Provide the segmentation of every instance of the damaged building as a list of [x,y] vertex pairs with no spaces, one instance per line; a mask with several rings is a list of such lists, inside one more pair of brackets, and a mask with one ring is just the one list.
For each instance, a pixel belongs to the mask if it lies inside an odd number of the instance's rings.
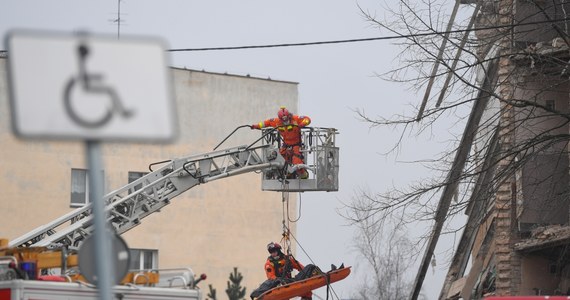
[[[452,257],[439,299],[483,299],[488,296],[570,295],[570,214],[569,161],[568,144],[570,136],[569,92],[570,56],[570,0],[462,0],[463,4],[476,7],[474,25],[479,62],[478,81],[479,92],[464,134],[474,136],[471,140],[462,140],[462,147],[467,149],[469,160],[475,167],[465,210],[466,222],[460,241]],[[426,262],[434,253],[426,252]],[[452,169],[448,180],[454,180]]]

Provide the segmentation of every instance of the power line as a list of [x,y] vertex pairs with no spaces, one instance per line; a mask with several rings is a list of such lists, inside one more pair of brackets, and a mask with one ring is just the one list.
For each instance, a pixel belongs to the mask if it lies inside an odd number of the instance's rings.
[[444,31],[436,31],[432,32],[403,35],[404,34],[399,35],[367,38],[342,40],[322,41],[313,42],[291,43],[279,44],[257,45],[239,46],[217,47],[170,49],[166,51],[173,52],[207,51],[234,50],[252,49],[263,48],[292,47],[299,46],[307,46],[331,44],[365,42],[382,40],[405,39],[437,35],[443,35],[447,34],[471,32],[483,30],[507,28],[513,28],[518,26],[533,25],[566,21],[570,20],[570,18],[566,18],[560,19],[539,21],[506,25],[500,25],[467,29]]
[[[322,41],[310,42],[292,43],[257,45],[235,46],[215,47],[193,48],[168,49],[167,52],[181,52],[204,51],[240,50],[249,49],[269,48],[288,47],[311,46],[317,45],[336,44],[349,43],[366,42],[383,40],[408,39],[419,37],[442,35],[456,33],[474,32],[484,30],[510,28],[514,28],[519,26],[545,24],[558,22],[569,21],[570,18],[564,18],[562,19],[556,19],[521,23],[508,25],[500,25],[467,29],[444,31],[436,31],[423,33],[409,34],[405,35],[401,34],[390,36],[353,39],[340,40]],[[0,50],[0,56],[7,53],[7,50]]]

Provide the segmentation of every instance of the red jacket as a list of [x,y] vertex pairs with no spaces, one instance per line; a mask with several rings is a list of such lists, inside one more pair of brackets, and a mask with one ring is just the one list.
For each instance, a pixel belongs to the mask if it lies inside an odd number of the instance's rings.
[[307,126],[311,123],[311,119],[307,116],[303,116],[293,115],[289,124],[284,124],[283,121],[278,118],[273,118],[265,120],[259,123],[259,128],[269,127],[273,127],[278,129],[284,141],[287,146],[299,145],[301,143],[301,139],[300,128]]
[[[265,264],[265,268],[266,274],[268,279],[274,279],[283,277],[286,278],[291,278],[291,273],[292,269],[296,269],[296,270],[300,271],[305,267],[291,256],[287,256],[282,254],[276,258],[269,256]],[[287,258],[290,263],[290,267],[287,273],[284,275],[285,269],[285,265]]]

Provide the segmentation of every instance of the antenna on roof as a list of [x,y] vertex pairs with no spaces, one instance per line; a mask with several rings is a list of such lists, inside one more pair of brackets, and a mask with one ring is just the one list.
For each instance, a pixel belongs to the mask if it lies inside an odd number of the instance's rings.
[[115,19],[109,20],[112,22],[117,24],[117,39],[120,39],[120,33],[121,25],[123,22],[122,18],[120,17],[122,16],[121,11],[121,2],[124,0],[117,0],[117,16]]

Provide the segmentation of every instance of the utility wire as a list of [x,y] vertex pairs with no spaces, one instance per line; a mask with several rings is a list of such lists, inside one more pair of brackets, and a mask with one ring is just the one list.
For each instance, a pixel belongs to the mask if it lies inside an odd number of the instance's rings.
[[[555,19],[540,21],[528,22],[515,24],[490,26],[484,27],[445,31],[438,31],[422,33],[410,34],[406,35],[402,34],[390,36],[342,40],[322,41],[310,42],[292,43],[257,45],[236,46],[216,47],[194,48],[187,48],[169,49],[168,52],[183,52],[206,51],[237,50],[251,49],[268,48],[289,47],[308,46],[332,44],[366,42],[382,40],[407,39],[418,37],[422,37],[438,35],[443,35],[455,33],[459,33],[472,32],[491,29],[514,28],[520,26],[553,23],[558,22],[569,21],[570,18],[564,18],[560,19]],[[5,50],[0,50],[0,56],[4,55],[9,51]]]
[[237,46],[217,47],[195,48],[188,48],[170,49],[166,51],[173,52],[207,51],[234,50],[252,49],[263,48],[292,47],[299,46],[307,46],[331,44],[351,43],[375,41],[381,40],[406,39],[418,37],[422,37],[436,35],[443,35],[455,33],[459,33],[472,32],[491,29],[512,28],[519,26],[532,25],[568,21],[570,18],[565,18],[561,19],[557,19],[520,23],[516,24],[502,25],[474,28],[456,30],[442,31],[436,31],[432,32],[411,34],[405,35],[403,34],[391,36],[378,37],[355,39],[324,41],[311,42],[293,43],[260,45]]

